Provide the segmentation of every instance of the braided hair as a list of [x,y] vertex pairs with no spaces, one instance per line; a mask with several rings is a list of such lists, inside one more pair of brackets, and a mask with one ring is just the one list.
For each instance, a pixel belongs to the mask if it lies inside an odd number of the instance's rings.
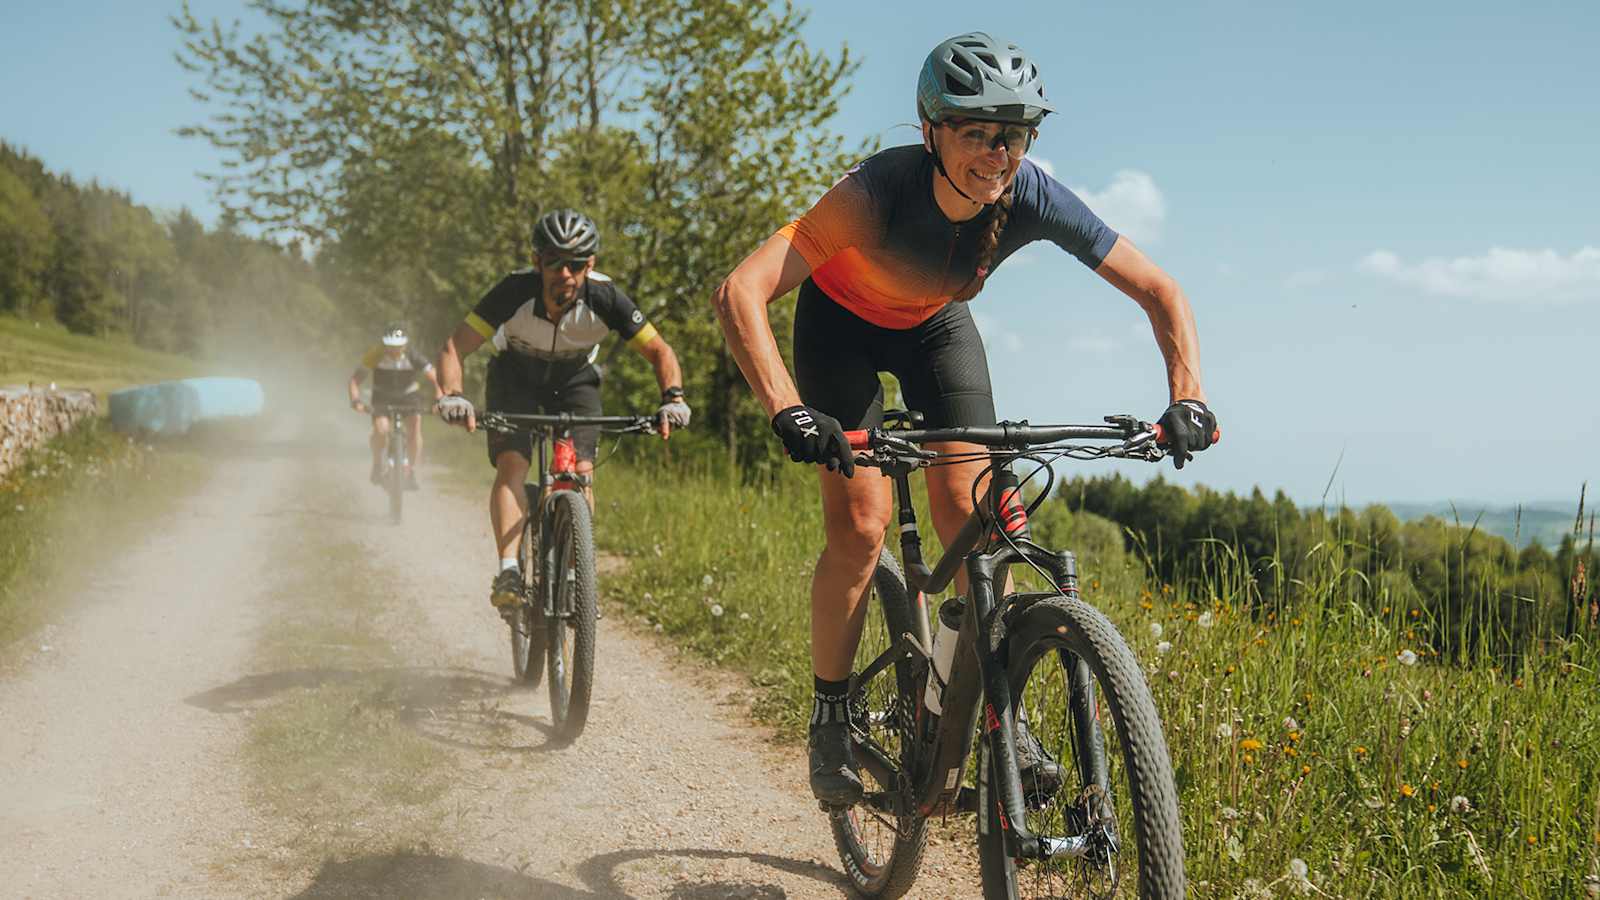
[[1014,180],[997,200],[994,211],[987,229],[980,239],[979,244],[976,270],[972,279],[955,294],[953,300],[963,302],[973,299],[982,289],[993,264],[993,260],[998,248],[1000,236],[1007,222],[1013,198]]

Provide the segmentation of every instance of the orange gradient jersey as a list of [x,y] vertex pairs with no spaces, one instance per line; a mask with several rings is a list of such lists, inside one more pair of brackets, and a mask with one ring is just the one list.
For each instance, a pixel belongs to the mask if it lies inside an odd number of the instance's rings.
[[[812,281],[829,297],[864,320],[885,328],[904,329],[917,326],[943,307],[975,276],[979,242],[994,213],[992,205],[967,222],[951,223],[934,201],[932,179],[937,176],[931,157],[920,144],[882,150],[850,170],[807,213],[778,231],[810,265]],[[1026,159],[1014,179],[1012,207],[990,269],[1024,245],[1036,240],[1051,240],[1093,269],[1099,266],[1118,238],[1078,197]]]

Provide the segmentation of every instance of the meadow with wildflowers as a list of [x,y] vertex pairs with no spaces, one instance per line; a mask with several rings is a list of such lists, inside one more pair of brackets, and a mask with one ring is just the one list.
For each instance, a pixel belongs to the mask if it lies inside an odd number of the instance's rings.
[[[1375,587],[1354,561],[1365,551],[1358,533],[1340,533],[1339,518],[1295,559],[1257,559],[1220,537],[1173,548],[1174,566],[1159,571],[1128,530],[1104,518],[1051,500],[1034,517],[1036,537],[1078,551],[1084,596],[1116,622],[1141,662],[1159,705],[1180,791],[1190,878],[1196,896],[1469,897],[1600,896],[1600,656],[1591,633],[1533,640],[1514,654],[1495,641],[1439,642],[1451,623],[1436,621],[1437,609],[1393,579]],[[607,466],[597,481],[600,543],[630,563],[602,583],[607,599],[676,643],[747,674],[760,689],[755,711],[795,736],[802,734],[811,690],[808,587],[822,531],[811,473],[793,466],[752,484],[713,470],[643,464]],[[1291,572],[1263,603],[1263,572]],[[1473,627],[1488,633],[1502,627],[1493,604]]]

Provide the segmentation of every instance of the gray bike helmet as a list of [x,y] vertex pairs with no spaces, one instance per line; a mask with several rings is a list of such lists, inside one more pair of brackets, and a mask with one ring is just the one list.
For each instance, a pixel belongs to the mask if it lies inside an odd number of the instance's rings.
[[996,39],[981,31],[950,38],[936,46],[926,59],[918,78],[917,99],[919,115],[934,124],[949,118],[968,118],[1035,126],[1056,108],[1045,98],[1037,66],[1014,44]]
[[595,255],[599,245],[598,228],[590,218],[573,209],[565,208],[547,213],[538,219],[534,227],[533,244],[536,252],[547,255],[558,254],[567,258],[581,258]]

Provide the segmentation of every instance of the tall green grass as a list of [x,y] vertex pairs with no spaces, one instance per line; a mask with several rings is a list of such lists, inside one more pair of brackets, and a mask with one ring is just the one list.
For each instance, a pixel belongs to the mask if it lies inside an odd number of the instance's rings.
[[193,376],[204,373],[199,364],[185,358],[137,347],[128,339],[72,334],[56,323],[0,315],[0,386],[33,382],[40,385],[54,383],[63,388],[86,388],[92,390],[104,410],[106,393],[134,384]]
[[[1354,549],[1341,534],[1329,534],[1309,552],[1317,556],[1270,610],[1260,603],[1255,577],[1234,548],[1212,542],[1189,548],[1181,578],[1155,581],[1106,520],[1052,509],[1036,522],[1040,537],[1079,550],[1084,596],[1117,623],[1144,666],[1162,715],[1180,789],[1190,876],[1199,896],[1251,896],[1293,891],[1352,897],[1584,896],[1600,872],[1600,651],[1587,640],[1542,643],[1510,667],[1489,641],[1466,642],[1436,657],[1426,638],[1449,631],[1400,583],[1373,589],[1344,563]],[[630,562],[604,582],[606,596],[669,638],[749,675],[763,690],[757,712],[798,736],[810,695],[808,584],[823,532],[813,476],[798,466],[753,486],[709,468],[652,464],[605,466],[597,483],[598,541]],[[1500,628],[1501,610],[1490,607],[1478,627]]]

